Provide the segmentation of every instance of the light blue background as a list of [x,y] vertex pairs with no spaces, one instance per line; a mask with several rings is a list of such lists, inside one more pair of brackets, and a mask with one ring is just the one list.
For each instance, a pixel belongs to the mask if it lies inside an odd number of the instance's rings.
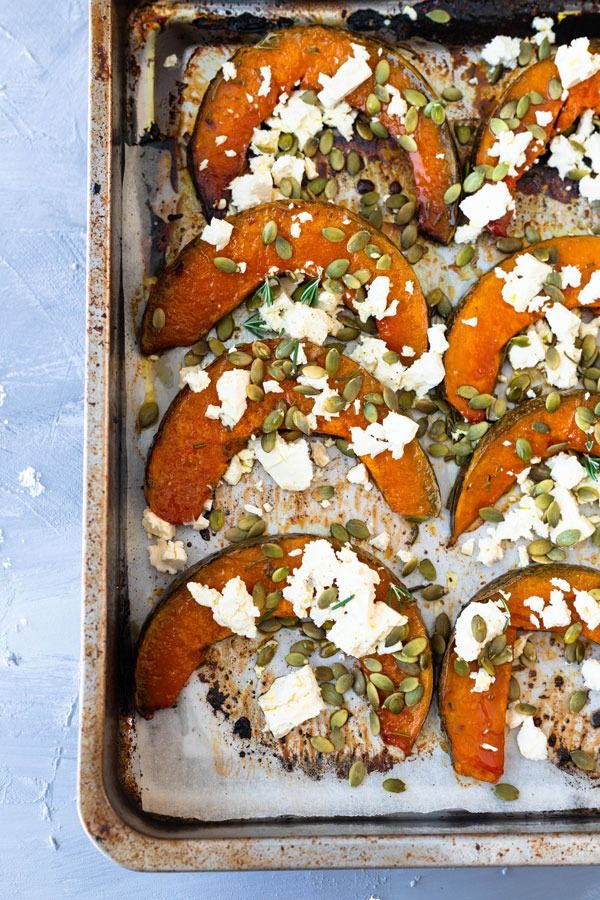
[[[509,894],[536,900],[551,893],[576,898],[600,898],[600,873],[591,869],[429,870],[181,875],[141,875],[120,869],[97,852],[81,830],[76,809],[77,700],[80,603],[80,543],[84,348],[88,15],[85,0],[0,0],[0,381],[8,394],[0,413],[0,525],[4,534],[0,557],[0,897],[55,898],[65,897],[140,898],[202,897],[247,900],[255,897],[366,900],[372,896],[387,900],[411,894],[424,900],[440,896],[494,900]],[[18,473],[30,464],[40,471],[45,492],[35,499],[19,486]]]

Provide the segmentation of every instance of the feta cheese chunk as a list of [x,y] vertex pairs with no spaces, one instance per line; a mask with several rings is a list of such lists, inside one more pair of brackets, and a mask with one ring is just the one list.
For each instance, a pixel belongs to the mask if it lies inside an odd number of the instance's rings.
[[176,527],[158,516],[148,507],[143,511],[142,521],[142,525],[148,536],[160,538],[164,540],[171,540],[175,537]]
[[279,486],[285,490],[298,491],[305,490],[311,483],[313,476],[313,466],[309,451],[308,442],[303,438],[288,443],[281,438],[278,433],[273,450],[267,453],[263,450],[260,441],[253,441],[252,448],[256,457],[263,467]]
[[278,187],[284,178],[295,178],[300,185],[304,174],[304,159],[287,154],[283,154],[274,161],[271,170],[271,174],[274,182]]
[[259,697],[258,702],[265,716],[266,725],[276,739],[282,738],[294,728],[305,722],[318,716],[326,707],[321,695],[319,686],[312,669],[308,664],[291,673],[275,679],[268,691]]
[[585,687],[594,691],[600,691],[600,661],[593,658],[591,658],[584,661],[581,668],[581,672],[584,682]]
[[243,369],[235,369],[224,372],[217,381],[217,394],[222,406],[208,405],[205,416],[211,419],[220,419],[223,425],[231,429],[237,424],[246,411],[247,407],[246,389],[250,382],[250,372]]
[[194,600],[200,605],[210,608],[216,623],[229,629],[234,633],[249,638],[254,638],[257,634],[255,619],[260,616],[260,609],[254,605],[253,597],[248,591],[240,576],[228,580],[221,592],[197,582],[188,582],[187,587]]
[[468,677],[475,682],[471,690],[471,693],[484,693],[488,691],[491,686],[495,681],[495,676],[490,675],[486,670],[480,667],[477,672],[471,672]]
[[548,464],[554,481],[561,487],[570,490],[574,488],[587,476],[587,472],[575,455],[571,455],[564,452],[560,452],[548,460]]
[[600,605],[589,592],[575,589],[575,597],[574,606],[577,613],[582,622],[586,624],[588,628],[592,630],[596,628],[600,625]]
[[600,299],[600,269],[596,269],[592,274],[588,282],[580,292],[578,297],[579,301],[582,305],[588,305]]
[[533,139],[533,135],[528,131],[515,132],[510,129],[500,133],[496,138],[496,141],[489,150],[489,155],[497,157],[500,164],[505,163],[508,165],[507,175],[517,176],[518,172],[518,168],[524,164],[526,160],[526,150]]
[[532,312],[539,311],[548,299],[542,292],[543,285],[552,271],[552,267],[540,261],[531,253],[523,253],[517,259],[515,265],[511,271],[507,272],[501,267],[496,267],[494,271],[497,277],[504,281],[502,292],[503,301],[514,307],[516,312]]
[[232,486],[237,485],[243,476],[251,471],[253,467],[255,458],[255,454],[253,449],[249,447],[233,456],[225,473],[223,479],[226,483]]
[[390,289],[390,277],[381,275],[375,277],[366,287],[366,297],[364,301],[360,303],[355,303],[355,308],[358,313],[361,322],[366,323],[367,319],[372,316],[379,320],[390,316],[395,315],[398,305],[398,301],[394,299],[388,307],[387,303]]
[[159,539],[156,543],[148,545],[148,551],[150,563],[159,572],[173,575],[183,570],[188,560],[187,554],[182,541],[176,541],[163,539]]
[[540,761],[544,760],[548,758],[547,740],[543,731],[535,725],[533,717],[529,716],[525,718],[517,735],[517,744],[522,756],[529,760]]
[[536,366],[545,359],[546,348],[539,335],[535,327],[533,325],[527,330],[526,335],[529,341],[529,345],[523,346],[516,344],[511,344],[508,353],[510,363],[514,369],[522,369]]
[[418,430],[418,424],[407,417],[394,412],[389,412],[383,421],[371,423],[366,429],[355,427],[350,428],[352,442],[350,446],[358,456],[369,456],[374,457],[385,451],[391,452],[393,459],[401,459],[404,453],[404,447],[414,439]]
[[369,481],[367,470],[363,463],[359,463],[359,464],[349,469],[346,476],[347,480],[351,483],[362,485],[367,485]]
[[549,44],[554,44],[556,40],[555,32],[553,31],[554,21],[551,17],[545,17],[535,16],[532,21],[532,25],[536,32],[531,40],[539,46],[547,37]]
[[[281,95],[277,104],[274,109],[272,115],[266,120],[269,127],[278,131],[278,138],[281,132],[295,135],[298,139],[299,144],[302,149],[307,141],[321,131],[323,127],[323,116],[322,111],[317,105],[306,103],[302,98],[303,91],[299,90],[288,95]],[[276,145],[271,153],[276,151]]]
[[502,35],[496,35],[493,39],[486,44],[482,49],[481,54],[482,59],[492,68],[499,65],[511,70],[516,67],[518,58],[520,53],[520,39]]
[[219,251],[226,247],[229,242],[233,229],[233,225],[224,219],[218,219],[213,217],[210,222],[204,228],[201,234],[201,239],[214,246]]
[[179,387],[183,389],[187,384],[192,392],[197,393],[204,391],[210,384],[210,377],[205,369],[198,365],[194,366],[184,366],[180,369],[179,376]]
[[427,331],[429,343],[429,349],[410,365],[402,375],[401,385],[404,390],[414,390],[418,398],[422,397],[432,389],[443,381],[445,376],[445,369],[443,363],[443,355],[449,345],[445,336],[446,324],[440,323],[429,327]]
[[476,240],[485,227],[491,222],[501,219],[508,212],[514,210],[515,203],[505,182],[500,181],[495,183],[486,183],[477,191],[463,199],[460,204],[460,209],[469,221],[467,225],[462,225],[457,228],[455,239],[457,243],[466,243]]
[[231,80],[235,78],[237,74],[237,69],[234,63],[230,60],[223,64],[221,71],[224,80],[227,81]]
[[360,45],[352,43],[352,48],[354,52],[354,56],[347,59],[338,69],[332,77],[319,73],[319,81],[323,87],[317,96],[322,105],[327,108],[334,106],[346,97],[373,74],[367,61],[370,55],[366,49]]
[[562,45],[558,47],[555,58],[555,63],[558,69],[560,78],[563,88],[567,90],[577,84],[590,78],[600,69],[600,55],[590,53],[589,48],[590,40],[586,37],[575,38],[569,45]]
[[270,174],[256,174],[252,173],[242,175],[237,177],[232,180],[229,186],[231,191],[231,203],[239,212],[253,207],[263,203],[271,202],[274,196],[273,182]]
[[257,92],[257,96],[268,96],[271,89],[271,66],[260,66],[261,83]]
[[[455,628],[455,651],[458,657],[468,662],[476,660],[480,652],[486,644],[497,636],[503,633],[510,622],[509,614],[500,601],[470,602],[462,611],[457,620]],[[483,642],[478,642],[472,632],[471,622],[475,615],[481,616],[485,622],[487,630],[486,636]]]

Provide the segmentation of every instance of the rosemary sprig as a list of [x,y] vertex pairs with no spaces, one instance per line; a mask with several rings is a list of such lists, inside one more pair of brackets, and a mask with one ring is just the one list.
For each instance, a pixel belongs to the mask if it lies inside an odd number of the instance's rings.
[[593,457],[587,454],[585,454],[583,458],[585,468],[590,478],[594,481],[598,481],[598,476],[600,473],[600,457]]
[[300,293],[299,298],[300,302],[312,307],[317,301],[319,288],[321,279],[321,273],[317,277],[308,280]]
[[267,306],[271,306],[273,302],[272,290],[270,282],[269,276],[266,276],[264,282],[261,286],[256,292],[263,301]]
[[256,312],[243,323],[245,328],[258,337],[264,337],[266,333],[271,332],[267,325],[257,312]]
[[331,606],[330,609],[333,610],[342,607],[346,605],[354,598],[355,594],[353,594],[348,597]]
[[390,584],[390,591],[388,594],[387,604],[391,606],[392,594],[399,603],[404,603],[408,602],[415,603],[416,599],[411,591],[410,591],[402,585]]

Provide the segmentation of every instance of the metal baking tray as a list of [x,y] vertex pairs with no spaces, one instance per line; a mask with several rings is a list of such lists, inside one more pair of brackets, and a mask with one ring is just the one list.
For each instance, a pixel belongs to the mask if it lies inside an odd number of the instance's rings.
[[[150,261],[160,249],[160,229],[137,234],[138,221],[131,218],[130,160],[159,105],[169,118],[168,90],[154,70],[167,51],[183,57],[189,44],[202,46],[209,57],[214,47],[217,62],[242,42],[254,42],[270,28],[317,20],[338,24],[360,33],[379,35],[408,49],[405,41],[446,43],[448,59],[459,60],[466,34],[471,45],[498,33],[527,34],[532,14],[558,14],[563,5],[549,0],[541,11],[537,4],[478,2],[417,2],[419,17],[415,25],[392,3],[230,3],[157,2],[140,6],[126,0],[91,0],[91,49],[85,538],[79,797],[81,820],[94,843],[118,863],[140,870],[211,870],[529,864],[590,864],[600,862],[600,822],[589,802],[577,809],[553,810],[551,802],[534,813],[467,812],[452,804],[446,810],[382,813],[380,808],[345,814],[230,816],[225,812],[201,822],[199,817],[149,813],[140,801],[139,737],[131,711],[131,627],[139,617],[140,570],[131,553],[132,530],[139,529],[139,518],[131,515],[131,496],[140,463],[129,446],[128,409],[135,387],[131,374],[132,316],[129,257],[134,237],[144,246]],[[560,37],[599,34],[600,5],[595,1],[569,4],[571,15],[562,18]],[[291,503],[281,506],[280,517],[312,531],[312,512]],[[422,14],[440,5],[452,14],[451,25],[441,29]],[[406,525],[395,523],[396,537],[406,537]],[[563,228],[577,228],[576,222],[564,215]],[[189,227],[200,221],[193,209],[188,214]],[[425,279],[437,276],[431,269],[418,272]],[[140,47],[150,74],[140,68]],[[199,559],[219,548],[211,543]],[[469,584],[462,601],[474,592]],[[237,493],[232,503],[244,502]]]

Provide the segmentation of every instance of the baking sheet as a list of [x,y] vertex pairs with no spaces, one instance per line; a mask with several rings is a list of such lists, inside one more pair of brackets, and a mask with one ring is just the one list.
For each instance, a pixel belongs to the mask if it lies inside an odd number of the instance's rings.
[[[417,745],[418,754],[407,761],[369,734],[364,709],[357,708],[352,746],[363,753],[372,772],[358,791],[350,790],[343,775],[349,763],[348,751],[319,761],[306,740],[292,734],[284,748],[261,732],[262,720],[254,698],[269,685],[254,673],[253,643],[236,638],[212,649],[207,666],[189,680],[176,709],[160,711],[151,722],[135,719],[133,749],[128,759],[127,780],[134,780],[145,812],[210,821],[252,818],[406,815],[453,810],[497,813],[500,807],[487,785],[458,781],[440,744],[440,730],[435,703]],[[147,282],[156,265],[158,236],[166,243],[166,256],[170,259],[204,222],[185,169],[185,140],[205,85],[235,49],[234,44],[216,46],[191,40],[203,36],[184,25],[198,12],[195,4],[178,4],[168,26],[159,32],[155,22],[172,7],[156,3],[137,24],[133,47],[139,66],[131,80],[132,140],[125,157],[123,281],[126,325],[125,346],[127,397],[127,563],[132,639],[172,579],[154,572],[147,562],[148,540],[141,527],[143,467],[152,432],[135,433],[135,419],[149,381],[153,383],[162,414],[177,390],[177,372],[186,350],[174,350],[154,364],[141,360],[135,338]],[[392,536],[390,550],[381,557],[398,573],[402,566],[395,553],[409,546],[418,557],[429,555],[437,565],[439,582],[456,584],[441,601],[420,605],[428,626],[443,608],[453,619],[457,609],[485,582],[517,565],[517,548],[508,549],[502,563],[487,568],[446,547],[448,516],[415,529],[392,514],[374,486],[370,493],[345,481],[345,471],[352,463],[331,448],[332,461],[306,493],[281,492],[257,464],[251,476],[234,488],[220,486],[214,503],[226,511],[226,524],[233,524],[244,504],[270,504],[274,512],[264,514],[270,533],[300,530],[325,535],[331,522],[353,516],[367,520],[373,534],[386,529]],[[559,735],[551,763],[531,763],[519,757],[513,733],[507,739],[505,779],[519,786],[522,795],[510,812],[592,809],[597,805],[594,779],[559,771],[559,745],[575,742],[588,750],[594,747],[594,731],[586,714],[565,720],[566,697],[580,682],[577,667],[564,666],[556,643],[546,635],[533,635],[541,662],[520,676],[523,698],[537,703],[546,733]],[[419,65],[436,89],[451,81],[468,87],[463,101],[448,108],[449,116],[476,122],[491,93],[468,83],[478,51],[451,51],[418,40],[409,45]],[[490,239],[480,241],[479,264],[464,271],[448,269],[456,251],[420,240],[429,249],[415,269],[425,291],[441,285],[452,299],[458,299],[476,278],[500,259]],[[515,233],[524,221],[537,221],[543,236],[588,232],[590,211],[576,199],[567,206],[540,194],[519,197]],[[185,541],[190,566],[226,544],[220,534],[207,541],[196,531],[179,527],[177,537]],[[312,495],[319,483],[339,484],[335,506],[324,510]],[[409,785],[406,794],[392,796],[381,790],[382,771],[392,771]],[[440,462],[435,466],[444,500],[447,496],[457,469]],[[134,140],[157,121],[162,136],[141,145]],[[594,564],[594,553],[588,548],[570,552],[568,560]],[[243,716],[251,722],[251,740],[234,732],[235,723]],[[283,641],[271,669],[274,676],[285,672]],[[226,698],[214,709],[206,698],[210,688]],[[168,95],[186,78],[189,82],[174,104]],[[325,720],[304,725],[303,734],[317,733]],[[181,217],[158,229],[155,218],[166,224],[170,213]],[[557,673],[565,680],[560,692],[553,683]],[[126,719],[124,729],[129,740],[131,725]],[[238,310],[237,320],[247,317],[246,310]]]

